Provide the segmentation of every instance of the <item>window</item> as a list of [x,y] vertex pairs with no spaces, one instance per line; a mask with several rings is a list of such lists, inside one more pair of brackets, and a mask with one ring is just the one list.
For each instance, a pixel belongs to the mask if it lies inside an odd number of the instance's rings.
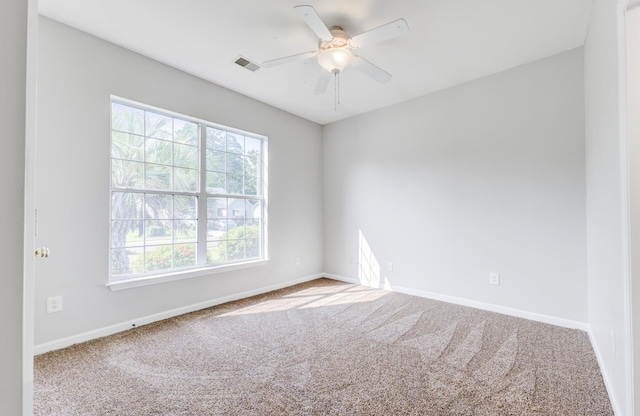
[[266,137],[248,133],[118,99],[111,100],[111,240],[110,283],[197,269],[203,269],[249,262],[265,258],[265,237],[264,156],[266,152]]

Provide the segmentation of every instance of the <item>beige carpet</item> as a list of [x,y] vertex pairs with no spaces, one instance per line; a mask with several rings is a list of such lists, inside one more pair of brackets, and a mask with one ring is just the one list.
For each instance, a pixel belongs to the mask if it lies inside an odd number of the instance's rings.
[[613,415],[612,410],[587,333],[401,294],[321,279],[302,285],[192,313],[37,357],[35,361],[35,415],[452,415]]

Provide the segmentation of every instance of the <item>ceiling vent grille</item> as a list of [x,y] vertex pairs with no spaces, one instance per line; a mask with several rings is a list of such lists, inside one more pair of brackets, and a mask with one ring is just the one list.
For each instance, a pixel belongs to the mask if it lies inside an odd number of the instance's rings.
[[261,68],[259,65],[253,62],[242,56],[239,56],[234,62],[238,65],[247,69],[253,72],[255,72]]

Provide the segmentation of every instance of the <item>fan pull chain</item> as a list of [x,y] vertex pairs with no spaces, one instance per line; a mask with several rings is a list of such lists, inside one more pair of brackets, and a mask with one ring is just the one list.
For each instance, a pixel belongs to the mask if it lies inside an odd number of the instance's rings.
[[340,72],[338,72],[337,77],[337,92],[338,90],[337,98],[337,102],[339,106],[340,102]]
[[338,112],[337,111],[338,106],[340,103],[340,71],[336,69],[335,68],[332,72],[334,75],[334,111]]
[[333,111],[338,111],[338,71],[334,71],[333,74]]

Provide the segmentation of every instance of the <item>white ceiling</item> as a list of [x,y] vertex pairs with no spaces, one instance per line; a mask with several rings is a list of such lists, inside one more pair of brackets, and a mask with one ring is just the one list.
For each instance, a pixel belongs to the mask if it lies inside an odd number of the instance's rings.
[[[41,14],[222,86],[318,123],[325,124],[407,100],[559,53],[584,44],[593,0],[296,0],[38,0]],[[399,18],[405,18],[410,28],[410,34],[359,50],[359,55],[394,75],[387,84],[381,85],[352,68],[347,68],[341,75],[339,108],[334,112],[334,97],[332,83],[324,95],[313,94],[320,68],[314,60],[261,69],[254,73],[235,64],[235,58],[242,55],[257,63],[285,56],[316,50],[319,42],[292,7],[300,4],[312,5],[327,26],[340,25],[353,36]]]

